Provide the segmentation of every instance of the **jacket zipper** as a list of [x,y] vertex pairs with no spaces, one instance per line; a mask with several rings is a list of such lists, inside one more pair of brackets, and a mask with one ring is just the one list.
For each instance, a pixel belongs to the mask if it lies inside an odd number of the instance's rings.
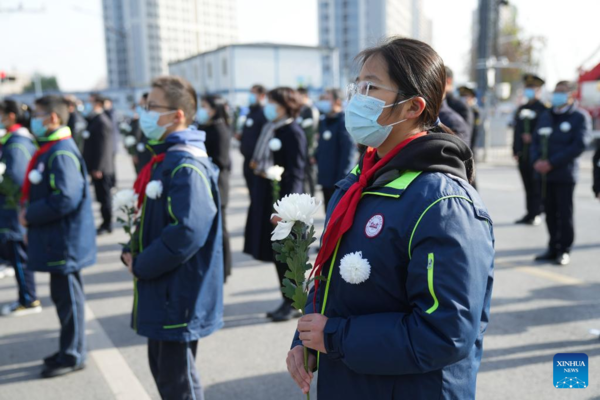
[[426,311],[427,314],[431,314],[438,308],[439,304],[437,297],[434,290],[434,253],[429,253],[428,256],[427,269],[428,285],[429,291],[434,301],[434,303],[432,307]]

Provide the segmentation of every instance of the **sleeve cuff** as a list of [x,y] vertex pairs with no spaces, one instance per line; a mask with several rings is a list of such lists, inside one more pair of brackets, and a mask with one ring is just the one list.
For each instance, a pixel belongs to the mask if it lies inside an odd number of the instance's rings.
[[327,322],[324,329],[324,343],[327,354],[328,357],[334,360],[342,358],[343,356],[341,345],[343,331],[345,327],[347,320],[343,318],[330,318]]

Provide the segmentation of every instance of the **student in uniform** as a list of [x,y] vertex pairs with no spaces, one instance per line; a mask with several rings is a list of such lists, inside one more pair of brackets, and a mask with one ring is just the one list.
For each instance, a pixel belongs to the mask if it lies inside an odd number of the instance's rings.
[[198,340],[209,335],[223,326],[223,270],[221,210],[217,180],[218,170],[206,153],[204,132],[190,127],[197,112],[197,95],[191,84],[180,77],[167,76],[157,78],[153,81],[146,108],[140,115],[141,128],[150,141],[153,158],[140,173],[134,185],[142,208],[139,226],[139,253],[135,257],[125,248],[122,259],[134,277],[135,298],[132,319],[132,327],[140,336],[148,337],[148,353],[150,368],[162,399],[203,399],[203,392],[195,362]]
[[518,167],[524,187],[526,196],[526,214],[520,219],[515,222],[518,224],[523,224],[536,226],[541,224],[541,215],[543,211],[543,206],[540,182],[536,179],[531,156],[531,146],[533,139],[533,133],[540,117],[548,108],[545,104],[540,101],[541,91],[544,84],[544,80],[537,76],[532,74],[525,74],[523,77],[523,82],[525,86],[524,93],[527,102],[517,109],[513,125],[514,129],[513,150],[513,155],[518,162]]
[[542,180],[542,197],[544,201],[544,210],[546,214],[546,222],[550,238],[547,250],[535,258],[536,261],[550,261],[563,266],[570,264],[570,253],[574,240],[575,232],[573,214],[573,198],[579,170],[579,157],[584,152],[591,130],[591,119],[588,113],[580,107],[574,99],[575,85],[567,81],[561,81],[556,85],[552,98],[552,108],[543,113],[537,123],[533,138],[531,153],[534,169]]
[[342,91],[338,89],[327,89],[316,104],[321,114],[319,125],[319,136],[317,148],[314,156],[318,171],[318,184],[322,186],[325,208],[326,209],[335,190],[335,184],[346,176],[356,163],[357,153],[356,145],[345,127],[345,117],[342,108]]
[[232,264],[230,242],[229,234],[226,225],[226,209],[228,204],[229,194],[229,181],[232,165],[230,153],[232,133],[228,122],[227,103],[221,96],[215,95],[207,95],[202,97],[201,102],[201,106],[198,110],[196,118],[200,130],[204,131],[206,135],[206,139],[205,144],[207,153],[213,162],[219,169],[218,183],[221,201],[221,208],[224,266],[224,275],[225,281],[231,273]]
[[592,189],[597,198],[600,200],[600,139],[598,139],[596,143],[597,147],[596,151],[593,157],[593,187]]
[[27,246],[24,239],[26,230],[18,223],[18,202],[21,196],[21,188],[29,161],[37,149],[34,143],[34,139],[28,129],[30,117],[29,107],[14,100],[6,100],[0,103],[0,128],[8,131],[0,140],[0,162],[3,166],[2,181],[11,182],[15,189],[6,187],[11,193],[0,190],[0,258],[7,261],[14,268],[18,289],[18,301],[3,306],[0,311],[1,316],[19,316],[41,312],[41,302],[37,299],[34,273],[27,265]]
[[[474,155],[474,162],[476,158],[476,148],[484,128],[483,124],[482,113],[477,103],[477,96],[474,88],[467,86],[462,86],[458,88],[461,99],[470,109],[473,115],[473,123],[471,132],[470,147]],[[476,180],[474,179],[472,183],[472,186],[477,189]]]
[[425,43],[411,39],[393,38],[380,46],[366,50],[359,55],[362,71],[349,90],[350,101],[346,109],[346,127],[356,141],[370,147],[357,166],[338,186],[328,209],[327,222],[314,274],[328,278],[312,289],[307,305],[307,315],[300,319],[287,363],[290,374],[304,392],[308,391],[313,374],[304,372],[303,345],[310,349],[309,364],[313,369],[319,359],[317,392],[319,399],[475,399],[477,373],[481,362],[483,338],[488,323],[493,279],[494,239],[491,219],[479,195],[469,184],[472,174],[470,148],[437,120],[446,80],[443,62],[437,53]]
[[84,149],[83,156],[93,183],[97,200],[100,204],[100,209],[102,218],[102,222],[96,231],[99,236],[106,233],[112,233],[112,197],[111,190],[113,186],[113,180],[115,167],[114,163],[113,126],[111,121],[108,115],[104,109],[105,100],[102,96],[95,94],[90,97],[90,102],[92,106],[92,110],[88,116],[88,128],[89,135],[84,144]]
[[66,124],[69,116],[67,105],[64,99],[50,94],[36,100],[31,122],[31,129],[40,147],[30,160],[23,187],[22,208],[19,217],[20,223],[28,229],[28,267],[35,271],[50,272],[50,294],[60,321],[59,351],[44,359],[43,377],[49,378],[66,374],[84,368],[86,357],[85,328],[85,300],[80,270],[96,263],[96,239],[92,209],[85,164]]
[[[448,67],[446,67],[446,90],[445,88],[446,95],[445,100],[449,107],[457,113],[458,113],[468,126],[469,132],[472,130],[474,122],[474,118],[472,110],[466,103],[464,100],[456,96],[455,97],[454,88],[453,71]],[[466,143],[470,145],[470,141]]]

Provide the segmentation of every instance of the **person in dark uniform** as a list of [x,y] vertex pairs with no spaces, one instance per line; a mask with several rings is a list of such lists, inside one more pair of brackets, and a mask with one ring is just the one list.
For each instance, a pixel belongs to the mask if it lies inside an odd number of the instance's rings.
[[229,194],[229,181],[232,165],[230,156],[230,152],[232,133],[229,125],[225,99],[217,95],[207,95],[202,97],[201,102],[201,106],[197,113],[196,120],[199,129],[206,133],[205,147],[208,155],[219,169],[218,185],[221,198],[222,233],[223,241],[224,271],[224,280],[231,274],[232,261],[231,256],[230,240],[226,222],[226,209],[228,204]]
[[83,148],[84,142],[83,134],[87,127],[87,122],[85,118],[81,114],[79,109],[84,107],[81,101],[74,96],[66,96],[65,99],[69,107],[69,120],[67,125],[71,130],[73,137],[79,148],[80,152],[83,152]]
[[[269,122],[264,127],[256,147],[251,163],[256,175],[256,188],[249,213],[248,230],[251,234],[246,236],[245,251],[249,252],[255,259],[262,261],[274,261],[274,254],[272,249],[271,234],[277,221],[271,218],[275,201],[294,193],[303,193],[305,166],[307,159],[305,133],[296,121],[302,105],[296,91],[287,87],[280,87],[267,92],[268,102],[264,108],[265,116]],[[279,308],[266,315],[276,322],[296,318],[301,315],[292,307],[292,302],[281,293],[283,301]],[[279,199],[274,199],[272,182],[265,177],[266,167],[275,165],[285,168],[279,186]],[[279,281],[279,287],[288,268],[286,264],[275,261]]]
[[579,107],[573,97],[575,85],[567,81],[560,81],[556,86],[552,98],[552,109],[546,111],[540,116],[534,133],[531,154],[534,165],[534,169],[542,179],[542,195],[546,216],[546,222],[550,238],[547,251],[534,258],[538,261],[553,261],[559,265],[567,265],[570,261],[570,253],[574,238],[573,199],[575,187],[578,177],[579,163],[578,159],[585,149],[591,129],[591,119],[588,113]]
[[596,142],[597,148],[595,153],[593,157],[593,192],[600,201],[600,138]]
[[545,104],[540,101],[541,89],[545,82],[537,76],[532,74],[524,74],[523,81],[525,86],[524,93],[527,102],[517,109],[513,125],[514,129],[513,150],[513,155],[518,162],[519,171],[523,182],[526,196],[526,214],[520,219],[515,222],[518,224],[536,225],[541,225],[541,215],[543,211],[540,182],[535,177],[535,172],[533,168],[533,161],[530,154],[532,139],[532,133],[535,129],[538,122],[539,118],[548,108]]
[[252,201],[252,191],[254,187],[254,172],[249,166],[251,160],[254,152],[255,147],[263,127],[267,121],[263,112],[263,106],[265,102],[266,94],[266,90],[264,86],[257,84],[251,88],[249,98],[249,112],[246,117],[243,127],[240,140],[240,149],[244,159],[243,172],[247,187],[250,193],[250,198]]
[[101,213],[103,221],[97,231],[98,235],[106,233],[112,233],[112,200],[111,189],[113,186],[113,180],[115,167],[114,162],[113,128],[112,123],[104,109],[105,99],[97,93],[89,97],[93,108],[88,117],[88,126],[89,138],[85,140],[83,156],[93,183],[97,200],[101,206]]
[[[320,118],[320,111],[313,103],[309,96],[308,90],[303,87],[297,88],[297,91],[303,104],[296,122],[300,125],[305,133],[307,141],[307,154],[313,154],[317,143],[317,135]],[[313,197],[315,194],[316,171],[313,164],[309,162],[306,164],[306,168],[304,188],[305,193],[310,193]]]
[[342,92],[338,89],[327,89],[316,104],[321,114],[319,125],[319,136],[317,148],[314,157],[317,165],[318,175],[318,184],[322,186],[326,211],[330,200],[335,190],[335,184],[344,178],[356,164],[357,150],[355,143],[345,127],[345,117],[342,108]]
[[18,316],[41,312],[41,304],[37,297],[34,272],[28,266],[26,235],[26,230],[18,223],[18,202],[21,196],[21,191],[30,159],[37,150],[33,137],[28,129],[31,113],[29,107],[16,101],[8,99],[0,103],[0,128],[6,129],[6,134],[0,138],[0,164],[2,168],[0,175],[0,204],[0,257],[14,268],[18,291],[18,301],[7,304],[0,309],[0,316]]
[[147,148],[148,139],[142,132],[139,122],[139,117],[141,113],[141,110],[145,108],[147,103],[148,93],[144,93],[139,100],[137,107],[135,109],[135,114],[131,124],[132,129],[131,134],[136,138],[135,153],[133,156],[136,172],[138,175],[142,168],[152,159],[152,153]]
[[[460,98],[455,96],[454,92],[454,88],[453,71],[449,67],[445,67],[446,71],[446,86],[445,99],[449,107],[459,114],[461,117],[467,124],[470,132],[473,126],[474,122],[474,118],[473,113],[470,107]],[[466,143],[470,146],[470,141]]]
[[[482,112],[477,103],[477,96],[474,88],[467,86],[461,86],[458,90],[462,100],[466,103],[471,110],[473,115],[473,122],[471,134],[470,147],[473,153],[473,161],[476,161],[475,153],[478,142],[482,136],[482,133],[484,129]],[[477,189],[477,185],[474,177],[472,184],[473,187]]]
[[439,111],[439,118],[441,122],[450,129],[464,142],[468,145],[472,144],[471,143],[471,130],[469,126],[461,116],[457,112],[450,108],[445,98],[441,104]]

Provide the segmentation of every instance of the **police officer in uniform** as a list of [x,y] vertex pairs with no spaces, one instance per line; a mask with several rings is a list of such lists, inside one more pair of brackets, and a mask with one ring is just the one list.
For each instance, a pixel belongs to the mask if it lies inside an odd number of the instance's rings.
[[533,167],[542,179],[542,194],[545,209],[547,226],[550,237],[548,248],[546,252],[536,257],[536,261],[553,261],[559,265],[567,265],[570,261],[570,252],[574,239],[573,200],[574,191],[578,176],[579,164],[578,159],[585,149],[591,129],[591,119],[588,113],[579,107],[573,97],[575,87],[571,82],[562,81],[557,84],[552,97],[552,108],[541,115],[534,132],[531,156],[534,162]]
[[249,112],[244,123],[240,140],[240,146],[241,152],[244,158],[243,171],[247,186],[251,197],[253,192],[254,172],[249,166],[257,142],[263,127],[267,121],[263,112],[263,106],[265,102],[266,92],[266,88],[262,85],[256,84],[250,89],[249,102]]
[[[319,122],[321,118],[320,111],[312,101],[309,96],[308,89],[301,87],[296,90],[303,104],[297,119],[298,124],[302,127],[306,137],[307,147],[307,154],[311,154],[314,153],[318,138],[316,137],[319,127]],[[305,170],[304,193],[310,193],[313,197],[315,194],[315,169],[313,164],[309,162],[305,165],[306,171]]]
[[540,101],[541,89],[544,84],[544,80],[537,76],[532,74],[526,74],[523,76],[524,90],[524,95],[528,102],[518,108],[516,112],[514,121],[513,156],[518,162],[519,171],[522,179],[526,195],[526,214],[520,219],[515,222],[518,224],[536,225],[541,225],[541,215],[543,211],[540,182],[535,179],[535,172],[533,168],[533,161],[530,154],[532,140],[532,134],[538,122],[539,117],[549,108],[544,103]]
[[344,113],[342,109],[342,92],[338,89],[327,89],[316,105],[321,114],[319,129],[318,145],[314,156],[318,169],[318,182],[322,187],[324,197],[325,209],[327,209],[330,200],[335,190],[335,184],[347,175],[356,163],[357,150],[354,141],[346,129]]

